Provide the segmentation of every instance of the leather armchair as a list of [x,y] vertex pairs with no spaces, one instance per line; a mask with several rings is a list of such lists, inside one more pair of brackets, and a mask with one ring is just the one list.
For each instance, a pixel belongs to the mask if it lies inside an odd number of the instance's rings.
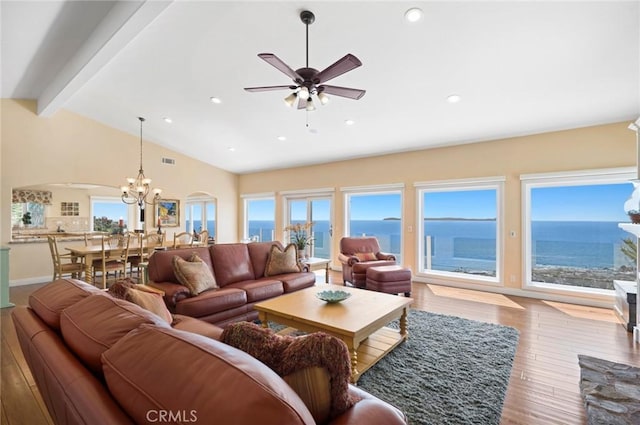
[[381,252],[377,238],[373,237],[343,237],[340,242],[340,253],[338,258],[342,265],[342,274],[344,283],[350,282],[354,287],[363,288],[366,286],[366,272],[367,268],[377,266],[396,265],[396,259],[394,255]]

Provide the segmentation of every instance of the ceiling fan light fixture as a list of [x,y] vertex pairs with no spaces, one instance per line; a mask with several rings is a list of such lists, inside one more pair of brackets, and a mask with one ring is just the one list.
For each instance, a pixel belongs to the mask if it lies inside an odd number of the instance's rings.
[[313,111],[316,109],[312,99],[310,95],[307,99],[306,110],[307,111]]
[[297,94],[298,93],[294,92],[292,93],[286,97],[284,99],[285,104],[290,107],[293,107],[297,98]]
[[299,90],[298,94],[300,97],[301,98],[309,98],[310,96],[310,94],[308,88],[304,86],[301,86]]
[[323,93],[324,92],[319,92],[317,96],[319,100],[322,105],[326,105],[330,100],[330,97]]

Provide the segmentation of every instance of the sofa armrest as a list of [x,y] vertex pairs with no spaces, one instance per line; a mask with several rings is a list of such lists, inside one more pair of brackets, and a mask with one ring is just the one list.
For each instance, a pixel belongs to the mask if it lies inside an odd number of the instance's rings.
[[174,321],[171,326],[176,329],[193,333],[217,340],[222,342],[222,337],[223,329],[215,325],[192,317],[178,314],[173,315]]
[[338,259],[342,264],[346,264],[350,266],[351,266],[356,263],[360,261],[359,260],[356,256],[352,255],[346,255],[341,253],[338,255]]
[[308,264],[306,264],[300,260],[298,260],[298,264],[300,268],[301,272],[309,272],[310,270],[310,268]]
[[381,252],[376,253],[377,260],[384,260],[397,261],[395,255],[387,253]]
[[407,425],[407,419],[403,412],[395,407],[360,389],[352,385],[349,385],[349,390],[352,396],[355,396],[361,399],[356,404],[342,414],[329,421],[327,425],[367,425],[374,424],[397,425]]
[[187,298],[191,297],[190,290],[186,287],[182,285],[169,282],[154,282],[152,281],[147,283],[147,285],[163,291],[164,293],[164,298],[165,302],[169,309],[173,311],[178,301]]

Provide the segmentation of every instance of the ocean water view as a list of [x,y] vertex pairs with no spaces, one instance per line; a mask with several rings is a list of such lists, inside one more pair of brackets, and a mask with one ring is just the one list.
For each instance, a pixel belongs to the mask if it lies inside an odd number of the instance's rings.
[[[532,272],[534,281],[549,282],[549,279],[558,278],[562,284],[566,277],[558,275],[565,272],[579,275],[568,284],[579,286],[587,286],[611,289],[613,278],[619,279],[629,275],[633,278],[634,263],[622,253],[621,247],[628,234],[619,228],[617,222],[597,221],[534,221],[531,228],[532,240]],[[496,276],[496,220],[461,220],[451,219],[435,220],[427,219],[424,224],[423,249],[425,255],[422,268],[440,271],[458,272],[490,276]],[[352,220],[350,226],[352,236],[374,236],[378,238],[382,251],[400,255],[401,243],[401,222],[397,220]],[[329,258],[329,221],[319,221],[314,224],[314,256]],[[268,221],[250,221],[250,235],[263,240],[279,239],[273,234],[273,223]],[[579,271],[588,271],[598,278],[587,276]]]

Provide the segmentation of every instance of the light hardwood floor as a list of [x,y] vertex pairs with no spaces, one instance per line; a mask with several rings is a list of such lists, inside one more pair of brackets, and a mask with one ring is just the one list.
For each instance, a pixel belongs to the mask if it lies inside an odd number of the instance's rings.
[[[503,410],[502,424],[585,424],[584,410],[579,391],[579,371],[577,355],[584,354],[624,363],[640,366],[640,347],[634,344],[631,336],[618,321],[611,310],[588,307],[430,285],[414,283],[412,296],[415,301],[412,308],[514,327],[520,331],[520,338]],[[52,423],[22,355],[10,317],[11,308],[1,309],[2,345],[2,379],[0,388],[1,408],[1,425],[35,425]],[[29,294],[41,284],[11,288],[11,301],[19,305],[25,305]],[[341,283],[340,273],[331,272],[330,282]],[[316,281],[324,282],[322,271]]]

